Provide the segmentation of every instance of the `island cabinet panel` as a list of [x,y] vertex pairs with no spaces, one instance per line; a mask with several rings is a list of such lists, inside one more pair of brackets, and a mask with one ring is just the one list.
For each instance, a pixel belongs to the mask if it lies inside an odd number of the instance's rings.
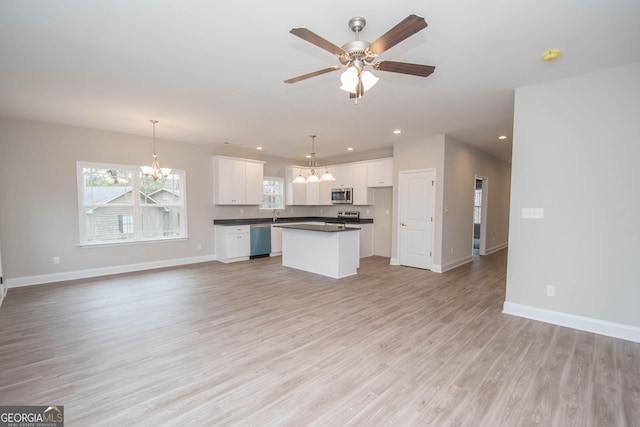
[[393,158],[386,158],[384,159],[372,160],[367,163],[368,168],[367,175],[367,183],[368,187],[389,187],[393,186]]
[[214,185],[214,203],[217,205],[260,205],[262,202],[263,186],[263,170],[264,162],[254,160],[233,158],[222,156],[213,156]]
[[216,258],[220,261],[226,263],[248,260],[250,256],[250,225],[230,226],[221,226],[215,225],[215,236]]

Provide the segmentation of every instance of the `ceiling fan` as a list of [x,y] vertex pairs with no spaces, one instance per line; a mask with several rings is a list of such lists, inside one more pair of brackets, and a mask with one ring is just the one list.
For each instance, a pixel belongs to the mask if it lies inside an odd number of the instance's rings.
[[434,72],[436,67],[432,66],[392,61],[376,61],[378,55],[418,32],[427,27],[425,19],[417,15],[411,14],[372,43],[359,39],[359,32],[366,26],[366,20],[361,17],[355,17],[350,19],[348,24],[352,31],[356,33],[355,40],[339,47],[303,27],[290,29],[291,33],[337,56],[342,66],[338,65],[288,79],[283,82],[288,83],[295,83],[313,77],[341,69],[347,69],[341,75],[342,89],[350,93],[350,98],[360,99],[365,91],[372,87],[378,80],[370,71],[364,69],[369,66],[376,70],[426,77]]

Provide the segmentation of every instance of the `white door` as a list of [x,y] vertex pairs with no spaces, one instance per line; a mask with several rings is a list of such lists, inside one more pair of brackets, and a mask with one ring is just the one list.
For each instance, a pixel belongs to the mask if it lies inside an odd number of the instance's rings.
[[432,269],[433,231],[435,204],[435,170],[422,170],[420,171],[400,172],[399,181],[399,240],[398,249],[400,265],[428,269]]

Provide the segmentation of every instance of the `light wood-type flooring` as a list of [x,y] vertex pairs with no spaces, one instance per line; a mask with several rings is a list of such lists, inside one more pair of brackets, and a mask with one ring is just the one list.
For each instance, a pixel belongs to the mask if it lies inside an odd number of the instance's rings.
[[337,280],[282,267],[279,258],[267,258],[232,264],[210,263],[54,284],[10,289],[0,309],[0,405],[64,405],[67,426],[309,426],[530,426],[640,426],[640,344],[501,314],[505,293],[506,249],[443,274],[389,265],[389,258],[373,257],[362,259],[359,275]]

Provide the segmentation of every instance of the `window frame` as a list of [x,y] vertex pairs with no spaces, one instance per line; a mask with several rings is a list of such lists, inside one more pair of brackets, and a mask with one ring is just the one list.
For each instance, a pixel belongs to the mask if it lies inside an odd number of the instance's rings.
[[[145,243],[153,243],[188,239],[187,226],[186,170],[172,169],[171,174],[179,176],[180,186],[179,190],[180,198],[180,203],[159,203],[156,207],[164,207],[177,208],[179,221],[179,234],[174,236],[150,237],[144,238],[143,221],[143,210],[151,206],[140,202],[140,197],[132,197],[132,204],[121,204],[85,204],[84,191],[84,168],[128,171],[132,174],[131,193],[138,196],[140,192],[142,174],[139,166],[97,162],[77,161],[76,168],[78,207],[79,247],[96,247]],[[125,240],[105,241],[89,241],[86,219],[86,211],[101,206],[108,206],[112,207],[127,206],[132,207],[133,225],[132,237]]]

